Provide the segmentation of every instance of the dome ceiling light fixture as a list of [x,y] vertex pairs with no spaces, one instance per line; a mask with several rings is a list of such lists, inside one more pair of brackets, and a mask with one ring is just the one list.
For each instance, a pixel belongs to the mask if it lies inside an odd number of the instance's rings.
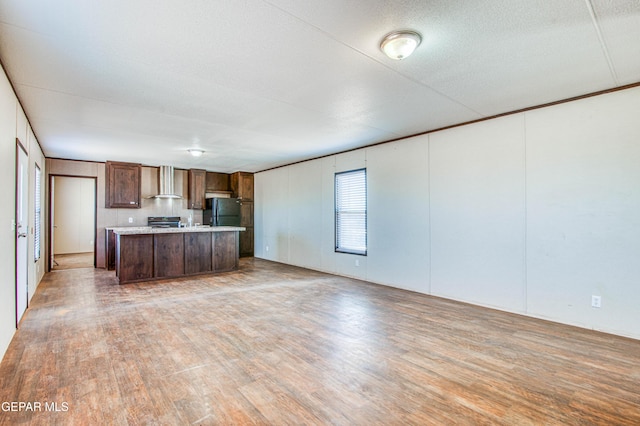
[[196,148],[191,148],[193,149],[188,149],[188,151],[191,155],[195,157],[199,157],[203,155],[204,151],[204,150]]
[[390,58],[396,60],[401,60],[411,55],[420,44],[422,40],[421,36],[418,32],[410,30],[403,30],[401,31],[394,31],[386,35],[383,39],[380,45],[380,49]]

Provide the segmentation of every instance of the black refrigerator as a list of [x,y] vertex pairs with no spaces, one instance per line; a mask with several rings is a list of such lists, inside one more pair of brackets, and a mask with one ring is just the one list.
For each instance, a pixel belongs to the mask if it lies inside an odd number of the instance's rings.
[[203,212],[203,224],[213,226],[240,226],[240,200],[236,198],[208,198],[206,201],[206,208]]

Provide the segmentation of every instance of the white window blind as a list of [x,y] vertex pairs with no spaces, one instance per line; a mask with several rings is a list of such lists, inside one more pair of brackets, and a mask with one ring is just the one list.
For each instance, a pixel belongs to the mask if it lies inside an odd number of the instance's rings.
[[335,213],[336,251],[340,252],[366,255],[367,251],[367,200],[366,169],[361,169],[335,174]]
[[41,252],[41,184],[41,172],[40,168],[36,164],[35,173],[35,203],[34,201],[35,209],[34,232],[34,256],[35,262],[39,260]]

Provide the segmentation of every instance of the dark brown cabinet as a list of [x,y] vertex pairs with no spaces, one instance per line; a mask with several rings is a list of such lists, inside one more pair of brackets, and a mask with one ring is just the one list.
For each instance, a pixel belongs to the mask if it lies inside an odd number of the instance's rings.
[[196,232],[189,232],[184,234],[184,261],[185,275],[204,273],[210,272],[213,270],[212,265],[212,233]]
[[240,236],[243,232],[233,231],[199,232],[195,231],[173,232],[175,231],[144,234],[119,234],[120,230],[115,229],[116,247],[116,274],[120,284],[131,282],[145,281],[208,273],[225,272],[238,269],[239,246]]
[[239,255],[242,257],[250,257],[254,255],[254,227],[246,227],[246,230],[240,233],[239,237],[240,239],[239,243],[240,251]]
[[210,172],[206,172],[206,192],[230,192],[230,177],[227,173]]
[[141,208],[141,165],[139,164],[116,162],[107,161],[105,171],[105,180],[106,184],[105,199],[105,208]]
[[171,233],[169,234],[160,234],[154,235],[154,245],[153,249],[154,259],[154,277],[159,278],[183,276],[185,272],[184,262],[185,258],[184,251],[184,238],[182,233]]
[[245,227],[246,231],[240,233],[240,239],[239,248],[240,256],[245,257],[254,255],[254,179],[253,173],[241,172],[232,173],[230,181],[233,195],[241,200],[241,226]]
[[240,212],[240,226],[245,227],[254,227],[254,202],[241,201]]
[[231,189],[235,197],[243,200],[244,201],[253,201],[254,197],[254,177],[252,173],[244,172],[237,172],[232,174],[230,180],[231,185]]
[[154,243],[154,235],[150,234],[144,234],[140,235],[116,235],[116,275],[121,283],[123,282],[144,281],[154,278],[154,253],[153,249]]
[[188,172],[188,209],[205,209],[205,195],[206,177],[207,173],[205,170],[191,169]]
[[214,271],[218,272],[222,272],[234,270],[238,268],[238,232],[218,232],[213,234],[213,253]]
[[245,257],[254,255],[254,202],[244,201],[241,202],[241,221],[240,226],[246,227],[246,231],[240,233],[240,256]]
[[115,270],[116,258],[116,237],[112,229],[107,229],[106,232],[105,245],[106,243],[106,270]]

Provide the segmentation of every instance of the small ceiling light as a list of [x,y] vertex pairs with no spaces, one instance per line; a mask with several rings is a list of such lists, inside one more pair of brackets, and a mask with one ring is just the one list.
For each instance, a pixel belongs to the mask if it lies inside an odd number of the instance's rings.
[[191,155],[195,157],[199,157],[203,155],[204,151],[205,150],[194,148],[192,149],[188,149],[188,151]]
[[416,48],[420,45],[422,38],[420,34],[414,31],[408,30],[404,31],[395,31],[388,34],[384,37],[380,45],[380,49],[390,58],[396,60],[400,60],[405,58],[412,54]]

